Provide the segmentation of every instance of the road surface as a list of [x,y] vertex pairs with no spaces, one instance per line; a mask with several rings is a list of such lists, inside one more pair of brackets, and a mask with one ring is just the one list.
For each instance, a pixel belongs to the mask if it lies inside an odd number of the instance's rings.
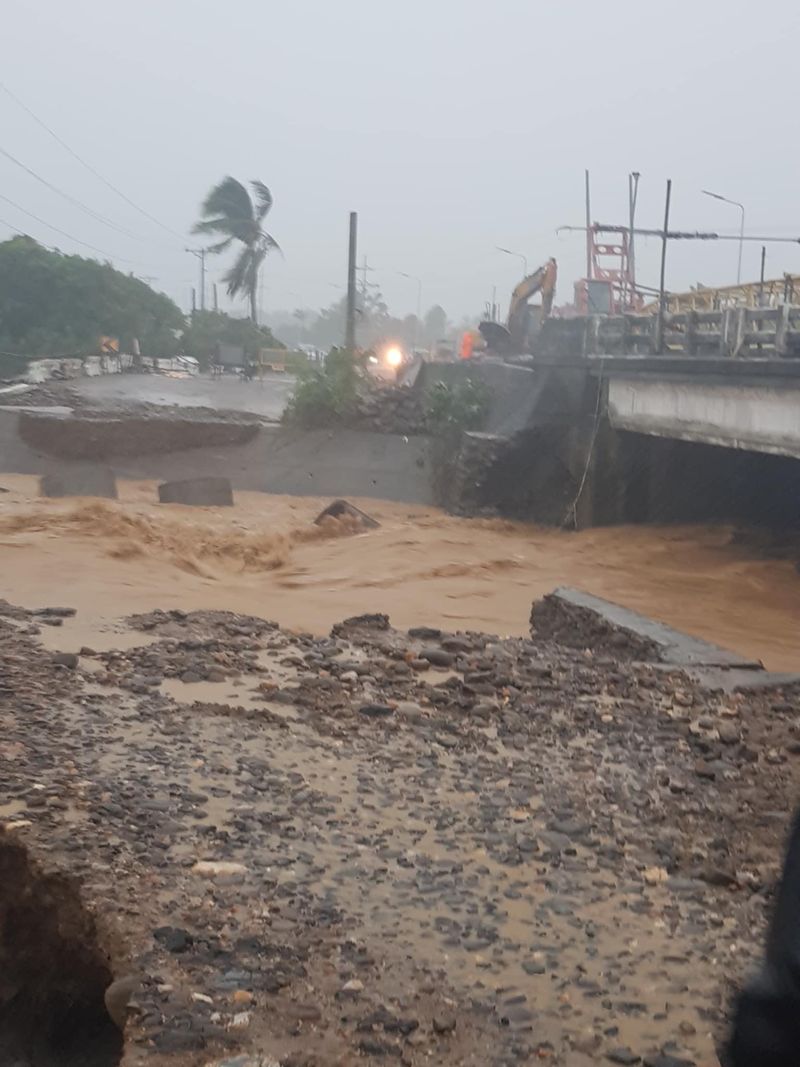
[[115,404],[126,401],[179,406],[206,407],[247,412],[278,420],[294,387],[295,377],[288,375],[272,375],[260,381],[246,382],[234,377],[214,378],[207,376],[187,378],[172,378],[161,375],[130,375],[126,374],[78,379],[67,383],[70,390],[79,393],[88,403],[100,405],[107,403]]

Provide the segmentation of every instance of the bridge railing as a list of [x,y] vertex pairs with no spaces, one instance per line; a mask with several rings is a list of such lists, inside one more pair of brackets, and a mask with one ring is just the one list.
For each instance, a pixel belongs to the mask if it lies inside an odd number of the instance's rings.
[[660,339],[658,316],[649,314],[633,314],[565,319],[553,318],[544,323],[537,344],[537,352],[547,356],[580,355],[676,355],[739,358],[800,358],[800,305],[783,304],[777,307],[754,308],[740,307],[712,311],[696,310],[665,314],[662,334]]

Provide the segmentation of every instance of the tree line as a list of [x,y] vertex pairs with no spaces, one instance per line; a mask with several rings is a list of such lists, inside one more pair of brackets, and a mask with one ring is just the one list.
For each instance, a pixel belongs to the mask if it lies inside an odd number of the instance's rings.
[[[274,200],[269,189],[262,181],[252,181],[249,189],[229,175],[211,189],[202,204],[194,232],[219,238],[205,250],[213,255],[235,250],[236,255],[224,277],[229,296],[244,298],[249,306],[250,319],[237,318],[218,311],[195,311],[188,319],[172,300],[133,275],[118,270],[109,263],[48,249],[30,237],[19,235],[0,243],[0,377],[10,375],[14,360],[48,356],[82,356],[98,352],[102,336],[117,338],[121,351],[132,352],[136,341],[142,355],[164,358],[183,353],[208,366],[219,343],[243,346],[248,351],[281,346],[270,329],[257,323],[258,276],[268,253],[280,250],[277,241],[263,227]],[[388,339],[404,342],[408,347],[428,345],[443,338],[448,330],[447,315],[437,304],[419,322],[413,314],[401,319],[392,316],[379,290],[367,289],[359,295],[357,328],[358,344],[366,349]],[[326,350],[341,343],[345,332],[345,298],[317,312],[299,308],[280,323],[282,338],[289,346],[306,342]]]
[[[454,331],[441,305],[434,305],[419,319],[413,313],[402,318],[392,315],[380,291],[359,292],[357,300],[357,341],[360,347],[367,349],[387,340],[402,342],[407,348],[418,347],[427,348],[449,336]],[[277,312],[269,316],[270,326],[289,346],[306,343],[324,350],[341,343],[345,331],[346,298],[342,297],[325,309],[298,308],[293,311]]]
[[97,352],[102,336],[117,338],[121,351],[131,352],[136,339],[142,355],[164,358],[184,352],[207,366],[220,342],[241,345],[250,350],[278,345],[270,330],[251,321],[212,311],[198,312],[187,318],[170,297],[156,291],[135,276],[118,271],[108,263],[47,249],[28,236],[16,236],[0,244],[0,353],[4,353],[3,374],[13,373],[12,359],[57,356],[82,356]]

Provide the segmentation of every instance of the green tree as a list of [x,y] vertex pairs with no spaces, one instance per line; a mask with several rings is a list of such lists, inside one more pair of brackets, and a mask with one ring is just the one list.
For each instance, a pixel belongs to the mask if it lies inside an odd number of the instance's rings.
[[343,348],[332,348],[322,365],[308,366],[299,371],[295,391],[283,413],[283,422],[310,429],[322,428],[344,423],[354,414],[358,397],[359,361]]
[[434,344],[436,341],[444,339],[447,333],[447,315],[443,308],[439,305],[433,305],[426,313],[424,317],[424,338],[428,344]]
[[138,339],[143,355],[166,357],[177,352],[177,338],[185,323],[183,313],[166,295],[156,292],[140,279],[116,270],[110,264],[46,249],[30,237],[17,236],[0,244],[0,350],[30,356],[84,355],[96,352],[102,335],[118,337],[122,351],[131,351],[133,340]]
[[424,397],[425,411],[433,432],[437,434],[449,434],[472,430],[479,430],[484,424],[488,414],[491,401],[491,393],[484,382],[468,378],[450,385],[441,381],[434,384]]
[[231,176],[227,176],[211,189],[201,207],[203,219],[195,225],[194,232],[200,234],[215,234],[223,238],[208,250],[214,254],[226,251],[236,240],[242,247],[233,265],[224,277],[229,295],[233,297],[243,295],[249,299],[251,321],[257,323],[257,296],[259,271],[268,251],[280,248],[273,237],[261,227],[272,206],[273,200],[270,190],[263,182],[254,179],[250,184],[254,194],[252,199],[244,185]]

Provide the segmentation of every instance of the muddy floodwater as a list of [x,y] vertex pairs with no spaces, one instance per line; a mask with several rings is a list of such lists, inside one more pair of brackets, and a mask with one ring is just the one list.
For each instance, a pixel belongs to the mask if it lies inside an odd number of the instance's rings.
[[0,1013],[0,1061],[27,1067],[114,1067],[122,1042],[107,998],[120,981],[133,982],[123,1062],[220,1067],[255,1061],[319,1067],[400,1061],[408,1067],[500,1067],[544,1061],[563,1067],[610,1062],[716,1067],[734,990],[760,954],[781,845],[800,784],[796,685],[749,693],[711,692],[683,674],[628,660],[625,649],[581,649],[527,633],[531,602],[562,583],[582,587],[779,668],[800,668],[800,579],[790,563],[759,559],[720,528],[618,528],[570,534],[494,519],[459,520],[431,508],[357,500],[381,525],[366,532],[312,521],[328,500],[237,493],[235,508],[199,509],[157,504],[154,483],[122,482],[120,500],[38,500],[34,478],[0,478],[0,550],[3,567],[0,639],[0,970],[22,1011]]
[[453,630],[477,630],[506,635],[526,634],[531,602],[562,583],[577,586],[748,656],[760,657],[771,670],[800,670],[800,579],[791,562],[764,559],[731,542],[731,531],[723,527],[617,527],[572,534],[496,519],[457,519],[432,508],[365,500],[356,501],[382,523],[378,529],[348,537],[311,523],[328,500],[237,493],[235,509],[197,509],[156,504],[154,483],[121,483],[119,501],[39,500],[34,478],[5,476],[0,504],[0,547],[6,600],[25,605],[65,603],[78,609],[78,616],[51,638],[60,644],[99,643],[104,632],[116,643],[115,620],[132,612],[159,608],[226,609],[274,619],[287,627],[320,635],[342,617],[364,612],[385,611],[399,628],[422,624]]

